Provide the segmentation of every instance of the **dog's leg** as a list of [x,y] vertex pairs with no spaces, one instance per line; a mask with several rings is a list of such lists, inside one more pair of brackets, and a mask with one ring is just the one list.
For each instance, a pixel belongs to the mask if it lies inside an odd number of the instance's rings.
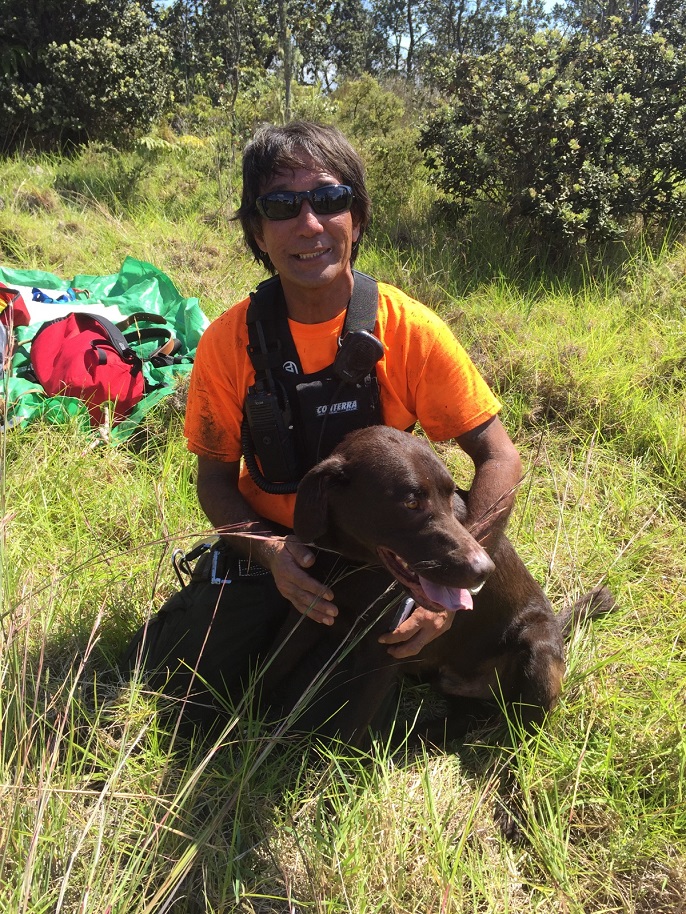
[[293,610],[277,637],[263,676],[263,694],[274,711],[286,716],[297,709],[293,727],[301,732],[314,732],[323,737],[336,737],[361,748],[366,746],[369,727],[375,723],[399,677],[399,665],[378,642],[379,635],[388,629],[399,592],[387,592],[394,580],[385,572],[349,563],[343,568],[338,557],[337,578],[330,582],[339,614],[331,627],[305,619]]

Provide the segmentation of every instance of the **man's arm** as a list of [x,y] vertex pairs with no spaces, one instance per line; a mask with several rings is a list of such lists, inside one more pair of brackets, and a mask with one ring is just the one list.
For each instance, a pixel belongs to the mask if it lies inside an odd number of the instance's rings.
[[468,501],[468,513],[465,526],[487,551],[492,555],[499,536],[504,530],[513,507],[517,488],[521,480],[522,468],[520,456],[498,417],[493,417],[475,429],[457,438],[457,442],[473,461],[475,470]]
[[198,456],[197,492],[201,507],[212,524],[236,552],[250,558],[270,571],[281,594],[293,604],[298,611],[319,622],[332,625],[337,612],[331,591],[304,571],[316,561],[313,552],[293,536],[283,536],[271,529],[268,522],[253,511],[238,490],[239,462],[224,462]]

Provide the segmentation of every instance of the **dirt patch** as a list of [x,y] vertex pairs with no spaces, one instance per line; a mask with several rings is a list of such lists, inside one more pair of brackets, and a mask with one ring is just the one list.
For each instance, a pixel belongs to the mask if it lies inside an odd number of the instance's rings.
[[52,189],[48,188],[41,189],[37,188],[30,189],[21,189],[17,191],[15,198],[15,204],[18,209],[32,213],[45,212],[53,212],[59,207],[59,198]]
[[169,243],[172,251],[169,257],[170,264],[177,268],[182,268],[200,274],[215,269],[221,253],[216,246],[208,244],[196,246],[186,242],[174,240]]

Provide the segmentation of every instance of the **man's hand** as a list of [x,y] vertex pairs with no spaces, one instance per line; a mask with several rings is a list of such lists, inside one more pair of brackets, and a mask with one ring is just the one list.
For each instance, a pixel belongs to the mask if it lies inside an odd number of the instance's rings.
[[424,647],[451,627],[455,614],[447,611],[438,612],[426,609],[417,605],[409,618],[402,623],[393,631],[379,637],[379,643],[392,645],[387,652],[397,659],[402,659],[416,655]]
[[210,522],[227,540],[234,550],[268,569],[272,575],[279,591],[300,612],[308,615],[315,621],[331,625],[338,611],[333,602],[333,594],[330,589],[307,574],[305,570],[314,564],[315,557],[311,549],[298,541],[296,537],[278,535],[270,531],[269,522],[258,516],[246,502],[238,488],[240,462],[226,462],[199,456],[197,486],[200,503]]
[[292,603],[299,612],[320,623],[332,625],[338,612],[337,607],[332,603],[333,593],[330,589],[306,573],[305,569],[314,565],[315,557],[310,548],[301,543],[293,536],[271,539],[264,550],[264,557],[260,560],[270,571],[281,594]]

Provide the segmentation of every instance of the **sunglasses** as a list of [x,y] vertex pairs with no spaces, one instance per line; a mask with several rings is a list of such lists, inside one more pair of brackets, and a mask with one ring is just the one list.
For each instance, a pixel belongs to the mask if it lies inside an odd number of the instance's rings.
[[277,191],[257,197],[256,202],[256,207],[259,213],[267,219],[276,221],[292,219],[298,216],[301,210],[303,200],[307,200],[315,213],[319,215],[332,215],[350,211],[354,197],[352,187],[345,185],[337,184],[323,186],[310,191],[297,192],[291,191]]

